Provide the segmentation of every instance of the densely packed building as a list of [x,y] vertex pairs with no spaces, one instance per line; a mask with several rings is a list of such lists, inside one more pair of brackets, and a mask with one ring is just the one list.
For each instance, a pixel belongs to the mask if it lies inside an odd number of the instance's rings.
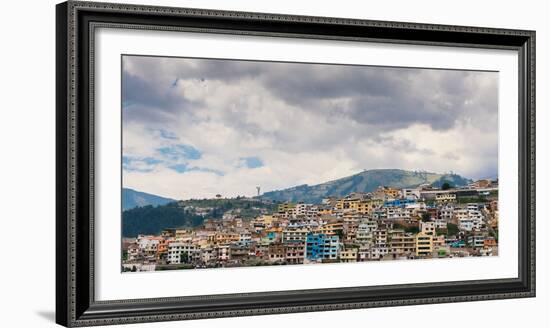
[[278,204],[276,211],[262,214],[252,219],[242,219],[235,210],[226,211],[221,219],[206,218],[201,226],[193,228],[166,228],[158,235],[139,235],[136,239],[123,239],[123,271],[140,271],[219,267],[349,262],[406,259],[466,257],[471,256],[493,256],[498,254],[498,181],[482,180],[463,188],[438,189],[427,185],[415,188],[401,189],[383,186],[370,193],[352,193],[344,197],[329,197],[316,204],[286,202]]

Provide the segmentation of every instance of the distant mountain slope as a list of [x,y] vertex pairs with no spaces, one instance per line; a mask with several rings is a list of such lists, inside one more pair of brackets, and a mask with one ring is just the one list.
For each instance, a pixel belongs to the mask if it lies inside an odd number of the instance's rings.
[[124,211],[130,209],[137,207],[141,207],[149,205],[157,206],[158,205],[164,205],[171,202],[174,202],[175,200],[155,195],[142,192],[127,188],[123,188],[122,193],[122,207]]
[[399,188],[404,188],[415,187],[422,184],[428,183],[436,187],[440,187],[445,181],[454,186],[463,186],[468,184],[471,180],[456,174],[441,174],[393,169],[375,169],[373,170],[367,170],[351,176],[313,186],[305,185],[298,186],[282,190],[267,192],[260,196],[261,198],[277,202],[289,201],[294,202],[302,201],[308,203],[320,203],[323,198],[330,196],[342,197],[354,192],[371,192],[380,186],[389,186]]

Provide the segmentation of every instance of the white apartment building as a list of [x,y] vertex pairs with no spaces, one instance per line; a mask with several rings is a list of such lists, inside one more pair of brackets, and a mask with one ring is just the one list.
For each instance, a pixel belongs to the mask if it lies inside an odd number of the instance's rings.
[[433,222],[435,226],[436,229],[446,229],[447,227],[447,220],[440,218],[439,219],[435,219]]
[[403,198],[410,199],[420,199],[420,190],[418,189],[402,189],[401,193],[402,193]]
[[387,229],[380,229],[376,228],[373,232],[374,238],[374,244],[378,246],[385,245],[387,245],[388,239],[388,233]]
[[382,258],[390,253],[390,249],[388,246],[384,245],[379,245],[381,246],[375,246],[370,248],[368,254],[368,258],[372,260],[376,260]]
[[475,248],[483,248],[485,239],[486,239],[484,235],[475,233],[474,235],[468,236],[468,244]]
[[217,251],[215,248],[211,247],[208,247],[200,249],[200,260],[205,263],[207,263],[216,259],[217,257]]
[[414,207],[407,207],[403,208],[399,207],[387,207],[386,210],[386,217],[389,219],[398,220],[402,220],[409,219],[414,211]]
[[483,221],[483,216],[482,212],[473,208],[478,208],[476,207],[468,205],[468,208],[459,209],[455,209],[454,214],[457,218],[458,224],[459,229],[465,231],[470,231],[473,229],[478,229],[482,227]]
[[156,255],[161,239],[161,238],[153,236],[149,236],[139,235],[137,239],[137,243],[139,248],[145,255],[149,256]]
[[228,245],[221,245],[217,246],[217,257],[219,261],[228,261],[230,258],[230,246]]
[[170,264],[182,264],[181,259],[183,254],[186,253],[188,257],[188,261],[192,261],[196,259],[199,254],[198,250],[196,245],[190,243],[177,241],[179,242],[172,242],[168,244],[168,251],[167,262]]
[[377,228],[377,223],[374,221],[364,221],[364,222],[358,225],[356,232],[356,242],[360,244],[370,244],[373,242],[374,236],[374,232]]
[[433,221],[430,221],[426,222],[420,222],[420,232],[426,235],[431,236],[435,236],[436,234],[436,226],[434,222]]
[[447,205],[449,204],[442,206],[439,211],[439,215],[441,219],[448,221],[452,220],[454,213],[454,207],[451,205]]
[[241,232],[239,235],[239,242],[245,244],[252,242],[251,233],[247,231],[248,232]]

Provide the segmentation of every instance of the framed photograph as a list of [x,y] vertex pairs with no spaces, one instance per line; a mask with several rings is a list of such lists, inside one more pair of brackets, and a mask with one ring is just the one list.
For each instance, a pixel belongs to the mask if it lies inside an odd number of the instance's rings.
[[482,300],[535,296],[535,31],[269,14],[70,1],[57,5],[57,114],[57,241],[56,322],[65,326],[83,326]]

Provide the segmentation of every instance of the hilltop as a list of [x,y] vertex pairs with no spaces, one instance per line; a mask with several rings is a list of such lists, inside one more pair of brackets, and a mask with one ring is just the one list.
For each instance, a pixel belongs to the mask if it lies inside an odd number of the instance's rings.
[[126,210],[138,207],[141,207],[149,205],[155,206],[162,205],[175,201],[175,200],[139,191],[134,190],[129,188],[122,188],[122,206],[123,210]]
[[412,188],[424,184],[429,184],[435,187],[440,187],[445,181],[454,186],[464,186],[473,181],[456,174],[443,174],[395,169],[374,169],[364,171],[350,176],[327,182],[311,186],[307,185],[302,185],[286,189],[267,192],[260,196],[261,199],[268,200],[275,202],[283,202],[287,201],[291,202],[320,203],[323,198],[331,196],[338,197],[342,197],[354,192],[373,192],[380,186],[390,186],[396,188]]

